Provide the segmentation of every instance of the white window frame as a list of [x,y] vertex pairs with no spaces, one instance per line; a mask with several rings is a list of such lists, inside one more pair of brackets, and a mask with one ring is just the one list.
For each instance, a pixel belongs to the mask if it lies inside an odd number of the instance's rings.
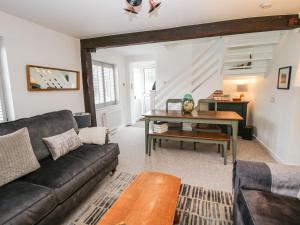
[[[102,61],[93,60],[92,65],[97,66],[101,66],[102,70],[102,77],[103,93],[104,103],[97,104],[95,103],[96,108],[103,108],[109,106],[116,105],[118,104],[117,95],[117,86],[116,81],[117,83],[116,74],[115,65],[110,63],[100,62]],[[114,93],[115,99],[116,100],[107,102],[106,99],[106,91],[104,75],[104,70],[105,66],[107,68],[112,68],[113,72],[114,88]],[[95,91],[94,94],[96,94]],[[100,95],[100,91],[99,94]],[[100,100],[100,96],[99,97]]]
[[[1,108],[2,112],[3,120],[4,121],[0,120],[0,123],[3,123],[8,121],[7,113],[6,108],[7,110],[6,106],[5,91],[4,93],[3,78],[4,73],[3,70],[3,61],[4,61],[2,57],[4,57],[2,53],[3,49],[1,48],[4,46],[0,46],[0,103]],[[0,39],[0,45],[2,44],[1,36]]]

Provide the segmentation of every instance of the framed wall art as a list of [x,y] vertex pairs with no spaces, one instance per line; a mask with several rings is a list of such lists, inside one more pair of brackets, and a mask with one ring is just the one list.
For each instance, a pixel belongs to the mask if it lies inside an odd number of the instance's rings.
[[63,69],[56,68],[46,67],[31,65],[26,65],[27,75],[27,86],[29,91],[45,91],[68,90],[80,90],[80,75],[79,71],[75,71]]
[[287,67],[283,67],[279,69],[278,80],[277,88],[279,89],[283,89],[287,90],[290,89],[291,74],[292,68],[293,67],[289,66]]

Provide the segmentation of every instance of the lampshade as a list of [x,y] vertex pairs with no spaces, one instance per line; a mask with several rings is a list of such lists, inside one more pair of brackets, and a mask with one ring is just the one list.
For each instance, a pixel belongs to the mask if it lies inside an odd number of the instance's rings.
[[80,113],[74,113],[74,117],[77,123],[79,129],[84,128],[90,127],[91,125],[91,115],[90,113],[86,113],[82,112]]
[[297,69],[296,74],[294,85],[296,87],[300,87],[300,61],[299,61]]
[[248,92],[248,84],[240,84],[238,85],[237,86],[237,92]]

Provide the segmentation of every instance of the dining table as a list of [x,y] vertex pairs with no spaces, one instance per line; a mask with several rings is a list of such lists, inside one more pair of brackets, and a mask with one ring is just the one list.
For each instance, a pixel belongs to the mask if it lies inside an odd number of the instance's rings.
[[[180,110],[151,110],[144,114],[145,120],[145,150],[148,155],[149,147],[149,130],[151,121],[160,121],[174,123],[190,123],[223,125],[227,126],[227,132],[232,138],[232,153],[233,163],[236,159],[237,151],[238,129],[238,125],[239,121],[243,120],[243,117],[237,113],[232,111],[204,111],[194,110],[190,113],[185,113]],[[184,141],[184,139],[181,140]]]

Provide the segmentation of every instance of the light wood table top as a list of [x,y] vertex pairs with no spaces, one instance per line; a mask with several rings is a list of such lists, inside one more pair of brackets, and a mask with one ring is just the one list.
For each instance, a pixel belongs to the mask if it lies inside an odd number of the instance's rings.
[[116,225],[124,222],[127,225],[173,225],[181,182],[179,178],[169,175],[153,172],[143,172],[138,176],[128,188],[128,189],[123,192],[119,198],[102,218],[98,225]]
[[235,112],[227,111],[199,111],[195,110],[190,114],[184,114],[182,111],[178,110],[168,110],[170,111],[162,110],[152,110],[143,115],[146,117],[175,118],[196,119],[218,120],[238,120],[236,121],[243,120],[243,119],[240,115]]

